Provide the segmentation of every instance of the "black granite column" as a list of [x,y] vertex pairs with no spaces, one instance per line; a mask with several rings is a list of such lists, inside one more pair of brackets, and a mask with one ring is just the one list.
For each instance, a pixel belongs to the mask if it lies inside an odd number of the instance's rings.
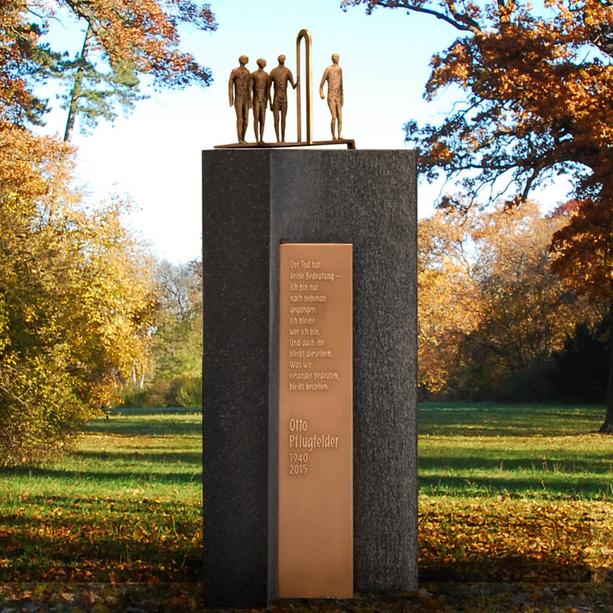
[[331,242],[354,243],[354,545],[356,591],[409,590],[417,588],[417,464],[415,408],[416,360],[416,180],[414,152],[404,151],[285,150],[208,150],[203,156],[204,228],[204,444],[205,598],[208,606],[256,606],[266,604],[276,594],[277,508],[278,276],[280,242]]

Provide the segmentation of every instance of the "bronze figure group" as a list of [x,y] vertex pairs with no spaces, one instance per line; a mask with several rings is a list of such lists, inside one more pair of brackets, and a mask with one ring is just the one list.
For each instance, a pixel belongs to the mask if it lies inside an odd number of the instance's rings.
[[[294,90],[299,84],[300,77],[295,82],[291,70],[285,66],[286,55],[278,55],[278,65],[268,74],[265,70],[266,60],[262,58],[257,60],[258,69],[251,73],[246,67],[250,58],[242,54],[239,58],[239,66],[231,71],[228,85],[230,106],[234,106],[236,114],[236,126],[238,142],[242,144],[246,142],[245,137],[249,119],[249,109],[253,108],[254,131],[257,144],[263,142],[267,106],[269,105],[273,115],[276,139],[278,143],[285,143],[286,118],[288,103],[287,91],[288,83]],[[342,70],[339,65],[339,54],[335,52],[332,56],[332,64],[325,69],[320,86],[320,97],[324,98],[324,84],[328,84],[327,102],[332,116],[331,123],[332,140],[341,140],[342,120],[342,108],[344,103]]]

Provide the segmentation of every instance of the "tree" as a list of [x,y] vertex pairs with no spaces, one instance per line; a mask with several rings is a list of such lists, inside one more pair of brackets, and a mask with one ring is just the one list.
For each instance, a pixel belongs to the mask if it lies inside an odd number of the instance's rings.
[[[534,188],[563,173],[573,181],[576,197],[584,202],[565,231],[561,229],[551,246],[560,256],[559,269],[590,293],[596,277],[604,281],[595,293],[613,303],[613,273],[611,268],[613,197],[613,125],[610,120],[613,96],[613,42],[612,11],[609,0],[547,0],[540,11],[519,0],[500,0],[477,3],[452,0],[343,0],[343,6],[365,4],[369,12],[380,6],[428,14],[456,28],[460,34],[449,48],[431,58],[432,71],[426,86],[425,97],[430,100],[446,87],[456,86],[467,95],[463,104],[458,104],[441,124],[420,126],[412,120],[405,125],[406,137],[419,151],[418,169],[431,181],[442,175],[453,186],[442,195],[440,204],[461,207],[494,202],[503,197],[510,205],[523,203]],[[607,401],[607,417],[602,431],[613,432],[613,373]],[[591,261],[592,272],[587,280],[570,262],[582,262]],[[613,340],[609,340],[611,361],[613,365]],[[602,250],[610,257],[599,257]]]
[[68,111],[63,141],[70,141],[78,114],[82,117],[81,127],[82,133],[94,127],[101,117],[110,121],[114,120],[116,116],[115,106],[119,105],[125,112],[133,108],[135,101],[144,97],[139,95],[139,80],[134,70],[130,69],[128,64],[120,63],[107,72],[102,72],[98,70],[92,60],[93,33],[88,23],[86,29],[83,45],[79,55],[74,60],[64,61],[57,71],[68,82],[72,81],[71,91],[64,96],[64,108]]
[[[64,100],[68,115],[64,140],[69,140],[77,114],[84,117],[84,128],[92,127],[100,117],[113,120],[118,106],[128,110],[140,96],[140,75],[149,76],[157,87],[183,88],[191,84],[208,85],[211,81],[210,70],[200,65],[191,54],[181,51],[179,25],[187,24],[205,31],[215,30],[216,24],[209,5],[189,0],[72,0],[40,2],[36,1],[9,0],[0,6],[0,119],[21,125],[40,122],[48,104],[35,91],[35,85],[43,80],[58,78],[65,88]],[[59,9],[66,10],[84,26],[84,44],[76,57],[70,59],[64,49],[53,49],[43,41],[52,21],[66,16]]]
[[472,207],[466,212],[448,208],[419,223],[419,343],[420,384],[431,392],[460,397],[527,399],[536,396],[542,397],[547,390],[547,371],[554,353],[560,350],[579,324],[595,325],[603,314],[592,301],[574,295],[570,284],[551,271],[549,245],[552,235],[566,221],[559,215],[542,217],[536,203],[529,201],[521,207],[506,209],[502,206],[486,211]]
[[158,376],[173,377],[184,375],[200,378],[202,365],[202,262],[194,261],[187,264],[175,265],[164,262],[157,267],[156,276],[160,297],[160,311],[153,349],[154,364]]
[[475,275],[478,279],[483,314],[477,330],[467,338],[464,349],[475,364],[479,363],[490,397],[497,395],[530,400],[550,394],[546,382],[552,354],[560,349],[567,338],[571,336],[577,324],[586,323],[592,325],[603,316],[597,305],[576,295],[569,283],[550,270],[552,257],[548,249],[554,231],[565,223],[558,215],[542,217],[536,204],[529,200],[520,207],[494,209],[480,215],[481,222],[473,234],[477,259]]
[[[99,117],[113,118],[117,106],[129,107],[139,95],[139,78],[146,74],[157,87],[179,87],[210,82],[210,72],[180,49],[179,24],[186,23],[207,31],[216,28],[209,6],[188,0],[7,0],[0,5],[0,464],[15,464],[42,460],[66,448],[85,420],[118,399],[119,389],[132,377],[139,379],[146,372],[159,303],[150,259],[121,223],[125,205],[116,199],[92,208],[72,186],[72,149],[52,138],[34,136],[30,128],[41,123],[48,106],[39,86],[56,78],[69,87],[66,102],[70,112],[65,136],[68,140],[77,114],[84,116],[86,125],[94,125]],[[51,20],[66,18],[66,10],[84,25],[86,39],[76,59],[44,42]]]
[[159,306],[154,330],[151,340],[151,357],[150,370],[147,377],[133,382],[123,390],[124,403],[131,406],[202,406],[202,353],[203,347],[202,326],[202,261],[193,261],[187,264],[174,265],[164,261],[153,268],[156,283]]
[[607,409],[605,421],[602,425],[600,432],[613,434],[613,289],[611,279],[613,263],[613,215],[611,209],[610,191],[608,196],[599,203],[593,199],[588,199],[581,202],[572,201],[559,207],[558,214],[569,218],[568,223],[554,234],[551,247],[554,256],[553,269],[570,279],[576,291],[608,304],[608,378]]
[[146,255],[125,229],[121,221],[122,205],[116,202],[91,210],[83,203],[79,193],[69,188],[71,173],[70,149],[53,139],[36,137],[24,129],[2,124],[0,128],[0,464],[16,464],[42,460],[66,448],[85,420],[116,399],[120,385],[130,375],[133,364],[146,362],[157,301]]
[[576,402],[601,402],[606,395],[607,377],[607,342],[602,338],[607,328],[608,321],[604,320],[595,326],[588,326],[584,324],[577,325],[573,334],[566,339],[562,350],[554,352],[551,376],[556,394],[559,398]]
[[418,226],[418,343],[419,387],[421,396],[448,394],[449,384],[454,372],[466,367],[465,355],[461,350],[463,340],[477,328],[482,315],[478,284],[473,272],[474,266],[470,253],[471,234],[475,215],[474,211],[469,213],[470,220],[451,211],[445,212],[440,211],[431,218],[420,220]]

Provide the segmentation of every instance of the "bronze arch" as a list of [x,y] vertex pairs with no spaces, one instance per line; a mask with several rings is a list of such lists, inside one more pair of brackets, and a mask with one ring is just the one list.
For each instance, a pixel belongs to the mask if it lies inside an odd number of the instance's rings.
[[312,134],[312,68],[311,63],[312,39],[310,31],[306,29],[301,29],[297,36],[296,43],[296,56],[297,68],[296,73],[298,85],[296,98],[297,102],[297,141],[302,143],[301,89],[302,91],[301,70],[301,58],[300,51],[301,41],[304,37],[305,43],[305,48],[306,64],[305,68],[306,74],[306,141],[309,145],[313,143]]

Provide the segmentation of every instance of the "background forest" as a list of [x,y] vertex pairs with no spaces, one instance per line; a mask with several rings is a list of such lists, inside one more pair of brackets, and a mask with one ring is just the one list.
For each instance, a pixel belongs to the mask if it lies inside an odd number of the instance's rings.
[[[227,104],[226,71],[238,56],[237,39],[254,54],[262,43],[270,63],[280,32],[317,27],[319,62],[326,44],[339,43],[349,95],[345,120],[371,146],[416,148],[421,204],[433,205],[418,225],[419,493],[419,589],[416,593],[358,595],[353,601],[281,602],[268,610],[443,611],[609,611],[613,597],[613,462],[610,435],[613,431],[613,7],[610,0],[348,0],[235,0],[208,5],[198,0],[3,0],[0,4],[0,612],[202,611],[202,564],[206,549],[203,519],[202,415],[203,279],[207,266],[187,247],[171,264],[155,252],[155,236],[187,243],[199,232],[200,199],[181,196],[192,174],[198,191],[199,149],[233,133],[234,112]],[[90,194],[79,173],[88,163],[95,173],[133,178],[149,229],[159,226],[150,246],[133,228],[135,203],[107,186]],[[170,96],[168,91],[210,86],[210,98]],[[154,91],[163,102],[136,117]],[[207,58],[215,70],[201,64],[188,49]],[[173,223],[191,208],[186,226]],[[80,157],[89,146],[98,156]]]
[[607,388],[607,303],[577,293],[569,281],[552,270],[553,255],[550,248],[553,234],[566,225],[577,205],[573,200],[544,216],[536,203],[528,201],[519,208],[498,207],[485,212],[473,208],[467,212],[445,209],[419,223],[419,380],[422,399],[592,402],[604,402]]
[[[613,320],[611,270],[611,7],[598,0],[551,1],[542,15],[515,1],[477,4],[448,2],[345,0],[341,6],[365,5],[368,14],[377,8],[429,13],[459,32],[456,42],[433,58],[424,97],[429,100],[450,86],[464,94],[438,125],[405,123],[406,142],[419,151],[419,171],[426,180],[447,179],[433,217],[419,221],[419,387],[421,399],[540,400],[604,402],[611,373],[610,329]],[[143,82],[163,89],[210,84],[211,72],[180,48],[182,28],[215,31],[217,24],[209,5],[190,2],[9,1],[0,6],[0,450],[0,463],[15,464],[43,459],[65,449],[87,420],[116,405],[194,407],[201,406],[202,302],[202,261],[178,265],[157,261],[123,221],[130,202],[114,196],[95,203],[74,184],[75,151],[70,144],[77,118],[85,131],[131,108],[144,94]],[[532,188],[560,173],[573,182],[575,198],[544,215],[529,197]],[[67,14],[85,26],[83,42],[75,56],[51,44],[46,36],[52,22]],[[49,109],[48,88],[56,91],[67,117],[63,139],[40,135],[38,129]],[[604,431],[613,429],[613,401],[610,391]]]
[[[569,282],[551,269],[553,257],[549,248],[553,234],[567,223],[578,203],[571,201],[544,216],[534,201],[512,209],[498,207],[486,212],[475,208],[465,213],[449,208],[419,222],[419,388],[421,400],[468,400],[604,402],[607,388],[607,303],[578,294]],[[202,296],[202,267],[199,261],[179,267],[164,263],[155,266],[158,306],[157,323],[151,338],[149,369],[132,378],[122,394],[126,406],[201,406]]]

